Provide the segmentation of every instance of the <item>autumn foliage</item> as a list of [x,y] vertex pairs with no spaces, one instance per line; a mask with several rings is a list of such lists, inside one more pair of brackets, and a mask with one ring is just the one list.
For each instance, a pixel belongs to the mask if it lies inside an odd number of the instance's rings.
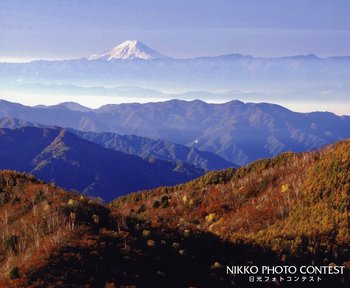
[[[171,187],[160,187],[156,189],[130,194],[105,205],[98,200],[62,190],[55,185],[43,183],[32,176],[11,171],[0,171],[0,286],[8,287],[231,287],[231,278],[225,274],[225,265],[260,264],[296,265],[301,263],[323,265],[344,265],[350,268],[350,221],[350,140],[334,144],[318,151],[298,154],[285,153],[271,159],[259,160],[245,167],[212,172],[188,183]],[[350,284],[349,269],[346,274],[318,287],[335,287]]]
[[[123,215],[130,215],[150,221],[156,226],[166,226],[189,231],[208,231],[233,243],[257,244],[273,251],[284,261],[296,261],[301,260],[313,263],[334,263],[341,264],[350,260],[349,248],[350,238],[350,140],[326,147],[320,151],[296,154],[287,152],[271,159],[260,160],[237,170],[232,169],[209,173],[199,179],[173,187],[165,187],[126,196],[115,200],[111,205]],[[168,200],[168,206],[154,205],[166,196]]]

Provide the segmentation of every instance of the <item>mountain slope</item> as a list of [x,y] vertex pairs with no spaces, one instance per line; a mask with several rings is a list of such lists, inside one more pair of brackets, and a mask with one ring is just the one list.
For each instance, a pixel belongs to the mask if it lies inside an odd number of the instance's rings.
[[[67,129],[72,133],[82,138],[98,144],[108,149],[116,150],[124,153],[136,155],[143,158],[155,158],[168,161],[179,161],[188,163],[204,170],[217,170],[232,167],[236,167],[236,165],[212,153],[193,148],[163,140],[154,140],[149,138],[132,135],[122,135],[110,133],[101,133],[87,132],[71,129]],[[46,128],[45,125],[40,124],[16,119],[16,118],[7,117],[3,118],[0,118],[0,128],[7,128],[12,129],[21,128],[27,126]],[[71,110],[76,110],[75,104]]]
[[[0,171],[0,220],[3,228],[0,240],[0,285],[7,287],[81,287],[212,287],[232,287],[243,288],[252,286],[247,275],[227,275],[226,266],[292,266],[299,268],[303,265],[329,268],[335,265],[344,265],[344,273],[321,275],[319,282],[302,285],[285,281],[263,282],[260,287],[335,287],[344,288],[349,286],[350,280],[349,227],[350,139],[326,147],[322,150],[300,154],[284,153],[275,158],[258,161],[237,170],[231,169],[209,173],[193,181],[172,187],[164,187],[120,197],[107,206],[36,180],[31,176],[5,171]],[[286,279],[289,273],[275,275]],[[302,280],[303,274],[292,274]]]
[[97,144],[82,139],[67,131],[60,128],[45,128],[25,127],[17,130],[0,129],[0,169],[11,169],[33,173],[36,176],[49,182],[55,182],[59,185],[68,189],[75,189],[86,194],[101,197],[107,201],[112,199],[119,195],[147,188],[179,183],[199,176],[203,171],[192,166],[179,162],[170,162],[153,159],[147,161],[135,156],[112,150],[106,149]]
[[92,60],[116,60],[121,59],[125,60],[144,59],[142,60],[170,58],[152,49],[139,41],[135,40],[128,40],[115,47],[111,50],[101,54],[93,54],[87,59]]
[[216,170],[231,167],[236,167],[238,166],[212,153],[200,150],[195,148],[173,143],[163,140],[154,140],[149,138],[132,135],[121,135],[110,133],[104,133],[84,132],[76,130],[72,130],[73,133],[80,137],[101,145],[106,148],[115,150],[130,154],[133,154],[146,159],[152,157],[159,159],[170,161],[180,161],[188,163],[205,170]]
[[[218,261],[224,264],[224,258],[233,263],[241,264],[264,253],[259,248],[228,243],[209,233],[197,233],[184,237],[182,232],[174,229],[152,227],[144,221],[134,218],[121,217],[96,201],[36,180],[33,176],[16,173],[12,171],[0,171],[0,221],[2,229],[0,240],[0,287],[55,287],[59,288],[88,287],[102,288],[107,287],[187,287],[195,285],[199,287],[230,287],[231,277],[226,277],[221,267],[211,268]],[[273,263],[273,257],[267,263]],[[233,262],[230,255],[235,255]]]
[[[275,158],[258,161],[237,170],[227,170],[209,173],[202,177],[186,184],[171,188],[160,188],[119,198],[112,203],[113,207],[126,217],[143,205],[144,209],[137,217],[151,221],[153,226],[164,225],[191,233],[196,230],[209,231],[224,239],[228,239],[233,243],[256,244],[274,251],[286,265],[298,265],[304,264],[327,265],[333,262],[339,265],[346,265],[349,269],[350,257],[348,249],[350,241],[349,195],[350,179],[350,139],[327,147],[319,151],[298,154],[284,153]],[[169,206],[164,210],[158,203],[169,201]],[[350,281],[348,270],[346,281]],[[139,203],[135,199],[145,199]]]

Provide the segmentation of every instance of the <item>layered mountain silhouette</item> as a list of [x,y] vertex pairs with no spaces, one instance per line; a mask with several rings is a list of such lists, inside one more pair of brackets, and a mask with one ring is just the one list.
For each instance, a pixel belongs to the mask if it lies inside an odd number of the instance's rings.
[[[322,58],[313,54],[274,58],[261,58],[248,55],[233,54],[209,57],[201,57],[185,59],[176,59],[165,56],[137,40],[129,40],[103,53],[98,52],[86,58],[68,60],[46,61],[41,60],[28,63],[0,63],[0,92],[7,99],[31,99],[38,99],[42,96],[48,99],[64,97],[84,104],[93,101],[99,105],[112,102],[139,101],[143,102],[173,99],[193,100],[199,99],[215,103],[235,99],[246,101],[264,101],[302,109],[314,102],[318,105],[317,109],[324,109],[343,114],[349,114],[349,110],[345,107],[350,106],[349,100],[350,56],[342,56]],[[110,102],[106,96],[115,97]]]
[[[289,87],[304,88],[319,86],[332,86],[336,87],[347,86],[350,73],[350,56],[322,58],[312,54],[275,58],[259,58],[248,55],[232,54],[213,57],[204,57],[185,59],[173,59],[165,56],[137,40],[129,40],[104,53],[96,53],[88,58],[69,60],[47,61],[34,61],[30,63],[0,63],[0,85],[17,84],[72,84],[84,87],[98,86],[102,87],[131,86],[147,87],[159,90],[180,89],[184,91],[198,90],[217,91],[229,90],[256,91],[264,92],[277,90],[284,91]],[[327,93],[326,100],[330,99]]]
[[180,183],[198,177],[203,171],[183,162],[169,162],[153,158],[146,160],[136,156],[104,148],[99,145],[83,139],[61,128],[47,128],[25,127],[17,129],[0,129],[0,169],[10,169],[32,173],[39,178],[49,182],[54,182],[64,188],[77,190],[85,194],[102,198],[107,201],[112,199],[119,195],[143,189]]
[[[131,135],[122,135],[111,133],[103,133],[87,132],[66,128],[72,133],[82,138],[101,145],[106,148],[123,152],[129,154],[133,154],[145,159],[154,158],[170,161],[182,161],[193,165],[204,170],[218,170],[230,167],[238,167],[234,164],[213,153],[199,150],[195,148],[182,145],[163,140],[154,140],[150,138]],[[50,127],[42,124],[20,120],[10,117],[0,118],[0,127],[3,128],[15,129],[28,126],[35,127],[46,128]],[[67,106],[74,110],[82,108],[71,103]],[[67,105],[67,102],[60,105]]]
[[350,116],[338,116],[332,113],[324,112],[298,113],[289,110],[281,106],[267,103],[244,103],[237,100],[222,104],[209,104],[199,100],[189,101],[172,100],[158,103],[108,105],[85,112],[81,111],[71,110],[64,105],[60,105],[44,107],[30,107],[5,101],[0,101],[0,117],[13,117],[23,120],[41,123],[47,125],[57,125],[61,127],[68,127],[78,130],[97,132],[110,132],[120,134],[130,134],[157,139],[161,139],[185,145],[214,153],[231,162],[242,165],[255,160],[276,155],[284,151],[305,151],[317,148],[336,141],[350,137]]
[[230,167],[237,167],[237,165],[224,159],[216,154],[179,144],[177,144],[164,140],[154,140],[150,138],[132,135],[122,135],[111,133],[103,133],[85,132],[76,130],[72,130],[72,132],[80,137],[101,145],[106,148],[115,150],[130,154],[133,154],[145,158],[156,157],[154,158],[170,161],[180,161],[188,163],[205,170],[218,170]]

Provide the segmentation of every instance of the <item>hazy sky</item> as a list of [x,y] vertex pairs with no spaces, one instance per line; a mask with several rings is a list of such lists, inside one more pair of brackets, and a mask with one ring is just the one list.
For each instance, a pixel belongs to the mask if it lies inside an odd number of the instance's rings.
[[236,53],[270,57],[314,53],[321,56],[340,55],[350,55],[350,0],[344,0],[175,0],[37,0],[0,0],[0,60],[51,59],[76,58],[85,57],[93,53],[107,50],[128,39],[138,39],[158,51],[173,57],[187,57]]

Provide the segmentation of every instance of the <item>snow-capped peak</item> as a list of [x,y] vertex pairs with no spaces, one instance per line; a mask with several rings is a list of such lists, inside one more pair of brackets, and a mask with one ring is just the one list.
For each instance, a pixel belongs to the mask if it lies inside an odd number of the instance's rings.
[[111,50],[101,54],[93,54],[87,59],[91,60],[104,59],[104,60],[125,59],[145,59],[143,60],[162,58],[170,58],[152,49],[139,41],[135,40],[128,40],[119,45],[115,47]]

